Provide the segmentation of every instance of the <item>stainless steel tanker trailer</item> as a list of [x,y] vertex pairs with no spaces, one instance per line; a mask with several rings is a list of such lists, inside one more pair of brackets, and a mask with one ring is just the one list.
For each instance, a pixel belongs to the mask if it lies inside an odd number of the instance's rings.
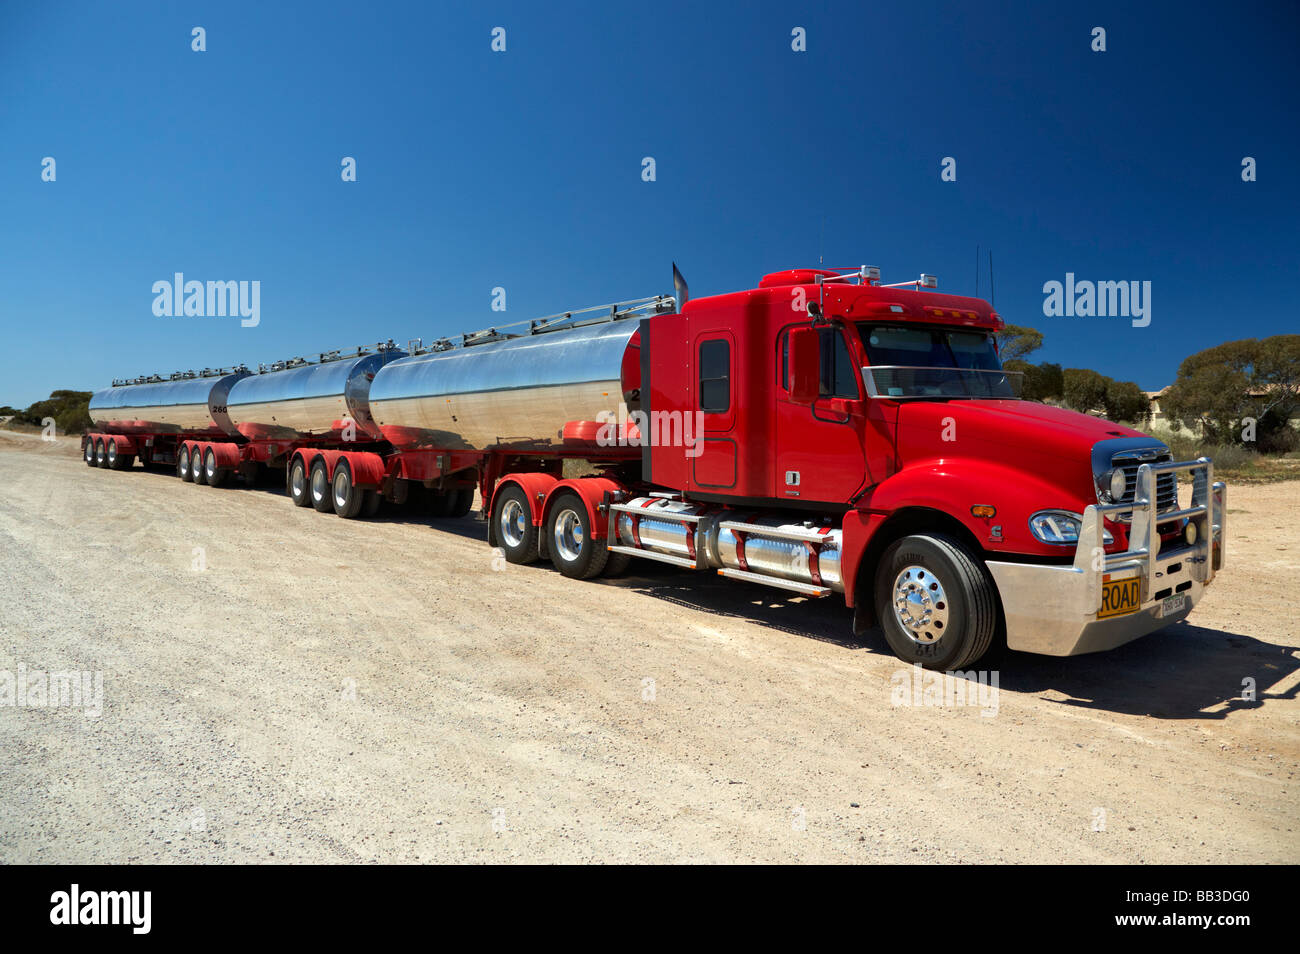
[[83,437],[83,454],[87,465],[119,469],[130,468],[138,456],[145,465],[156,463],[173,463],[181,442],[189,438],[223,438],[235,433],[226,411],[229,392],[237,381],[248,375],[248,369],[241,367],[230,370],[178,372],[165,379],[157,376],[126,381],[115,381],[112,387],[95,392],[89,401],[89,413],[96,430]]
[[635,388],[637,318],[673,310],[672,298],[660,296],[535,319],[515,333],[508,326],[399,349],[392,341],[346,353],[322,353],[314,359],[295,358],[217,376],[181,376],[164,383],[121,382],[92,396],[91,414],[96,430],[85,437],[88,465],[129,467],[138,453],[144,462],[173,465],[183,481],[219,487],[236,476],[253,486],[266,471],[280,471],[292,503],[349,517],[373,515],[385,499],[397,505],[415,504],[435,516],[462,516],[471,510],[476,488],[490,501],[491,483],[526,458],[548,473],[560,473],[563,460],[580,452],[606,466],[633,460],[639,453],[624,446],[602,447],[596,439],[602,415],[616,416]]

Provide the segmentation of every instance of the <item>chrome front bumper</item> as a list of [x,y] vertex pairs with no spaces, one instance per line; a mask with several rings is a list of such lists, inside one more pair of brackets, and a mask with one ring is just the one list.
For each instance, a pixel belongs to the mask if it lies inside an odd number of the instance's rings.
[[[1008,645],[1011,649],[1056,656],[1074,655],[1113,648],[1187,617],[1223,563],[1226,538],[1226,485],[1213,482],[1213,466],[1209,457],[1194,461],[1144,464],[1139,468],[1133,504],[1089,505],[1085,510],[1072,565],[1049,566],[993,561],[986,563],[999,590],[1006,621]],[[1192,501],[1189,508],[1155,514],[1156,479],[1159,474],[1190,471],[1193,479]],[[1139,577],[1140,608],[1124,615],[1100,619],[1103,581]],[[1126,512],[1132,512],[1127,551],[1105,554],[1102,544],[1103,516]],[[1197,524],[1197,543],[1161,552],[1158,525],[1185,519]],[[1166,598],[1186,594],[1181,608],[1163,614]]]

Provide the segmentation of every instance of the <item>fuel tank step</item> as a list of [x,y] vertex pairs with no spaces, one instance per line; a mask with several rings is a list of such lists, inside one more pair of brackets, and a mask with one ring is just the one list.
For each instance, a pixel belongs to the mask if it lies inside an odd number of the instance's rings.
[[822,598],[828,596],[834,591],[829,587],[823,586],[751,572],[733,568],[724,568],[718,570],[719,575],[729,578],[762,584],[799,593],[816,598]]

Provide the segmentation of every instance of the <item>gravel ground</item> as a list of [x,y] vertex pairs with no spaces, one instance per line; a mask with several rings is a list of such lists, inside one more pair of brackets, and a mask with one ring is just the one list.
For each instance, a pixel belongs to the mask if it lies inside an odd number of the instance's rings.
[[[0,707],[0,859],[11,862],[590,862],[1300,862],[1300,642],[1295,482],[1230,488],[1229,565],[1189,620],[1110,653],[1062,660],[1011,653],[999,660],[997,708],[893,706],[891,688],[902,666],[877,641],[854,641],[842,601],[816,601],[637,561],[622,580],[574,583],[545,566],[495,568],[479,521],[347,520],[293,507],[280,490],[193,487],[163,473],[90,470],[80,462],[76,443],[0,432],[0,670],[102,672],[102,711],[94,717],[93,690],[80,707]],[[1256,682],[1257,700],[1240,700],[1245,678]]]

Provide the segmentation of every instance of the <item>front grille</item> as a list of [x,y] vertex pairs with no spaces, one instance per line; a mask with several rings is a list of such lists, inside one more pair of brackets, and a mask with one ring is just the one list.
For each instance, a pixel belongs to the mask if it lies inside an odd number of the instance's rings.
[[[1118,503],[1132,503],[1135,499],[1138,469],[1142,463],[1159,463],[1173,460],[1168,451],[1152,457],[1148,452],[1135,460],[1139,456],[1130,452],[1116,454],[1112,459],[1112,465],[1122,469],[1126,477],[1126,486],[1124,496]],[[1164,513],[1178,508],[1177,488],[1177,476],[1172,473],[1163,473],[1156,476],[1156,513]],[[1130,514],[1120,516],[1121,522],[1128,522],[1131,518]]]

